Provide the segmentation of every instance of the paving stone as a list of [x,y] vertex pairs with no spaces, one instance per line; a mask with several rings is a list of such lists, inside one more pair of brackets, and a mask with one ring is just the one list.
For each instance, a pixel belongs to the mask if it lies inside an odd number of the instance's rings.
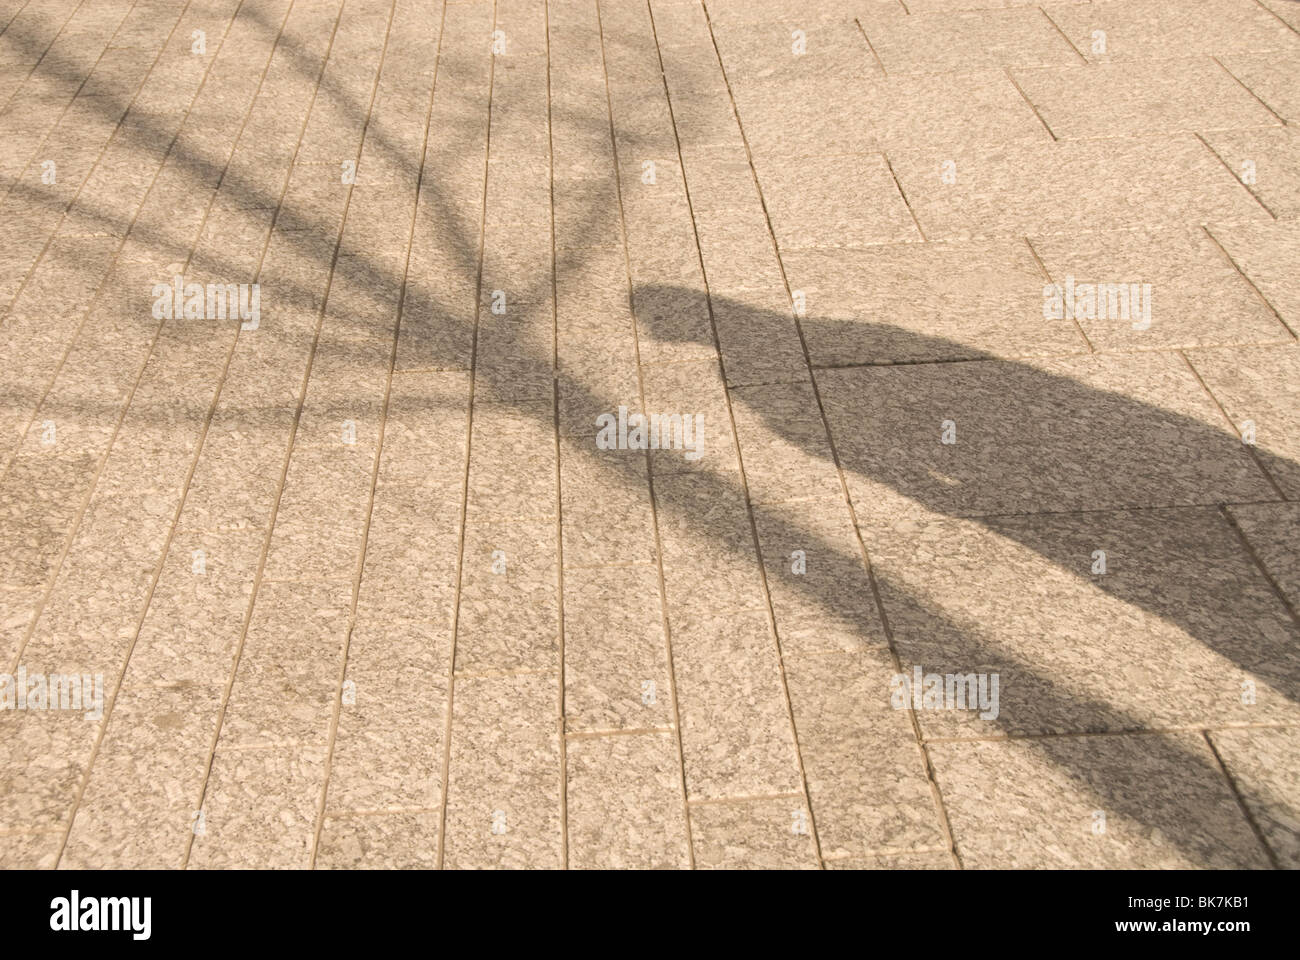
[[[1086,342],[1069,322],[1045,322],[1043,308],[1045,278],[1023,240],[994,242],[884,245],[859,251],[800,251],[784,258],[791,288],[802,293],[805,314],[800,321],[814,366],[839,366],[1003,356],[1014,357],[1070,354],[1087,350]],[[987,308],[970,309],[973,303],[986,304]]]
[[[1095,65],[1075,64],[1057,68],[1015,70],[1013,77],[1054,135],[1061,139],[1092,139],[1122,136],[1141,136],[1163,131],[1210,130],[1276,125],[1278,119],[1212,58],[1200,57],[1192,59],[1143,63],[1125,62]],[[1104,112],[1094,109],[1097,103],[1107,104]]]
[[[1215,220],[1258,220],[1268,218],[1211,152],[1191,134],[1154,139],[1126,139],[1119,142],[1066,142],[948,150],[920,149],[891,152],[890,161],[908,203],[928,241],[1077,232],[1079,224],[1112,228],[1136,218],[1152,228]],[[944,182],[945,163],[954,165],[946,170],[955,183]]]
[[1293,609],[1300,609],[1300,570],[1293,547],[1296,533],[1300,530],[1300,508],[1290,504],[1237,505],[1228,509],[1233,522],[1242,533],[1264,570],[1280,590]]
[[[1098,866],[1113,868],[1175,868],[1193,864],[1229,868],[1267,868],[1268,862],[1205,741],[1199,733],[1164,734],[940,744],[931,746],[932,760],[952,826],[957,852],[964,866],[976,868],[993,864],[1030,868]],[[993,809],[998,811],[996,825],[989,817]]]
[[617,869],[687,867],[689,862],[676,739],[671,732],[570,739],[567,746],[568,773],[567,806],[569,817],[569,863],[572,868]]
[[1202,54],[1213,55],[1243,52],[1296,51],[1299,39],[1261,5],[1233,0],[1212,0],[1190,6],[1170,0],[1105,0],[1093,4],[1048,5],[1043,10],[1084,57],[1091,61],[1167,59]]
[[1289,127],[1242,131],[1217,131],[1205,134],[1206,141],[1229,169],[1235,173],[1266,209],[1277,219],[1293,220],[1300,216],[1300,140]]
[[1300,860],[1300,833],[1297,829],[1297,812],[1294,800],[1297,775],[1294,755],[1289,749],[1291,729],[1218,730],[1209,736],[1256,824],[1260,826],[1266,843],[1282,868],[1293,869]]
[[1183,359],[1166,353],[1013,363],[997,361],[827,371],[817,374],[822,398],[859,521],[933,514],[972,515],[1173,505],[1270,499],[1276,495]]
[[[1296,625],[1219,511],[1187,509],[988,519],[981,521],[940,520],[864,530],[906,682],[892,680],[888,696],[904,705],[922,695],[919,720],[928,737],[957,737],[1215,727],[1285,721],[1297,711],[1293,646]],[[919,667],[923,677],[955,678],[953,688],[927,702],[913,677]]]
[[1300,411],[1300,350],[1290,345],[1272,348],[1259,347],[1230,350],[1198,351],[1189,355],[1192,364],[1245,440],[1250,439],[1249,430],[1253,426],[1255,451],[1263,467],[1289,498],[1295,498],[1300,490]]
[[[1292,338],[1267,303],[1261,299],[1210,237],[1198,227],[1156,232],[1132,231],[1092,233],[1076,237],[1029,238],[1033,248],[1050,277],[1051,295],[1044,298],[1044,314],[1075,320],[1096,350],[1178,348],[1235,343],[1292,342]],[[1214,304],[1213,314],[1208,316],[1203,304]],[[1096,303],[1089,304],[1090,288]]]
[[692,805],[690,815],[696,867],[702,869],[817,869],[818,861],[806,805],[800,795],[784,798],[697,803]]

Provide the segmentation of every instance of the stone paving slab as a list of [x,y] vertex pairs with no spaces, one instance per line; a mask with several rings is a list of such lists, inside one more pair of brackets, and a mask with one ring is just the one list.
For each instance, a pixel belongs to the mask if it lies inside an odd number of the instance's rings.
[[1300,568],[1300,345],[1300,165],[1296,134],[1300,15],[1288,0],[832,0],[809,7],[790,0],[0,0],[0,867],[940,869],[994,867],[1296,867],[1300,849]]

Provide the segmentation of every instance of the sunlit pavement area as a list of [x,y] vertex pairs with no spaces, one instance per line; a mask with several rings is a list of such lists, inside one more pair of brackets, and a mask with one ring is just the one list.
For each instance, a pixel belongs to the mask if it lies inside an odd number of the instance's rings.
[[0,864],[9,867],[1296,867],[1300,862],[1300,4],[1294,0],[827,0],[0,0]]

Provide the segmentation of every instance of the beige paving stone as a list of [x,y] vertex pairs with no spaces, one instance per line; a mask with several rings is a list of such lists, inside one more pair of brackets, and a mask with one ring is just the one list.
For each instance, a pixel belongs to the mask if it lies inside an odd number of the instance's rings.
[[194,837],[187,865],[196,869],[246,868],[255,864],[264,868],[301,869],[309,866],[315,839],[315,825],[325,771],[324,749],[296,746],[257,750],[218,751],[213,760],[203,804],[203,833]]
[[860,251],[800,251],[783,258],[792,289],[802,291],[805,313],[801,323],[813,365],[828,366],[1003,356],[1008,357],[1078,353],[1087,350],[1086,342],[1069,322],[1045,322],[1043,314],[1044,277],[1024,241],[1007,240],[994,242],[884,245]]
[[[876,568],[884,608],[907,682],[891,679],[889,701],[903,706],[921,696],[920,724],[929,737],[978,737],[1221,726],[1284,721],[1296,713],[1295,624],[1219,510],[1184,509],[907,523],[863,531]],[[960,678],[960,685],[927,701],[928,678],[918,694],[915,673]]]
[[190,839],[201,826],[196,815],[224,691],[224,683],[175,680],[170,682],[141,676],[132,669],[113,705],[112,716],[60,862],[70,867],[175,868],[182,865]]
[[562,859],[560,809],[561,771],[557,678],[553,675],[522,675],[498,678],[466,678],[456,682],[451,733],[451,756],[446,813],[445,866],[456,868],[524,867],[560,867]]
[[663,611],[658,571],[653,565],[589,568],[566,571],[564,585],[564,659],[566,732],[573,733],[672,727],[673,723],[672,682],[663,627]]
[[[864,89],[865,99],[860,109],[870,118],[871,127],[878,142],[887,151],[927,145],[938,147],[962,144],[1048,141],[1052,137],[1005,71],[984,70],[968,73],[946,73],[931,75],[904,75],[873,79]],[[906,110],[897,109],[900,103],[909,104]]]
[[[1174,0],[1106,0],[1089,4],[1047,5],[1043,10],[1084,57],[1094,62],[1118,60],[1144,60],[1203,54],[1213,55],[1243,52],[1295,51],[1299,39],[1261,5],[1240,0],[1210,0],[1193,4],[1178,3]],[[1097,30],[1105,35],[1103,43],[1096,36]]]
[[339,678],[349,626],[351,584],[319,583],[262,583],[244,641],[222,729],[222,747],[287,749],[291,745],[323,747],[328,739],[332,714],[339,695]]
[[553,404],[549,400],[509,404],[487,403],[475,407],[473,412],[467,504],[468,518],[471,522],[495,520],[552,517],[555,513],[556,452],[553,439],[539,430],[549,430],[554,421]]
[[567,804],[569,828],[569,866],[580,869],[672,868],[689,866],[689,858],[676,738],[671,732],[633,735],[571,738],[567,745]]
[[429,808],[439,805],[448,682],[451,631],[445,622],[412,620],[380,624],[361,621],[351,631],[326,802],[329,812],[353,810],[378,811],[400,808]]
[[[1155,232],[1097,232],[1074,237],[1059,236],[1029,239],[1055,287],[1044,299],[1044,312],[1075,320],[1096,350],[1178,348],[1232,343],[1289,342],[1293,340],[1272,309],[1250,287],[1211,237],[1198,227]],[[1127,286],[1128,313],[1125,317],[1123,291],[1118,292],[1113,306],[1110,289],[1101,284],[1117,284]],[[1095,299],[1095,308],[1088,303],[1089,286]]]
[[732,409],[736,422],[750,498],[753,503],[777,502],[799,498],[834,496],[841,488],[816,395],[810,382],[739,387],[731,391]]
[[782,798],[728,801],[692,804],[690,813],[695,865],[701,869],[817,869],[818,861],[806,804],[800,794]]
[[[697,362],[643,365],[641,369],[649,423],[646,427],[652,473],[657,477],[682,473],[703,472],[724,475],[739,468],[725,389],[716,359]],[[628,444],[634,439],[635,425],[629,419]],[[680,433],[675,417],[681,416]],[[686,415],[691,415],[689,435]],[[656,429],[655,415],[660,418]]]
[[1248,53],[1230,55],[1219,58],[1225,68],[1278,116],[1289,122],[1295,122],[1300,116],[1300,94],[1289,80],[1300,60],[1300,51],[1289,55]]
[[780,21],[729,25],[722,23],[713,32],[723,63],[732,82],[742,84],[754,80],[792,80],[806,77],[835,78],[877,75],[882,72],[856,23],[849,19],[807,24],[796,17]]
[[0,589],[0,649],[0,664],[7,666],[13,663],[34,619],[41,596],[36,590],[5,587]]
[[744,293],[714,294],[711,299],[714,321],[721,347],[722,360],[728,385],[737,386],[753,384],[802,382],[809,378],[802,342],[784,290],[774,285],[769,293],[753,296]]
[[553,671],[559,669],[559,598],[557,543],[557,525],[553,522],[506,522],[468,525],[466,529],[460,587],[455,669],[459,673],[493,673],[503,671]]
[[1233,522],[1242,533],[1258,561],[1280,590],[1293,609],[1300,609],[1300,569],[1294,549],[1295,536],[1300,530],[1300,509],[1290,504],[1260,504],[1229,507],[1229,514]]
[[857,157],[823,157],[786,161],[765,161],[757,167],[779,249],[783,250],[820,246],[862,246],[877,243],[898,243],[922,239],[883,157],[877,155]]
[[972,515],[1188,504],[1273,499],[1276,494],[1183,359],[1167,354],[1134,354],[1014,363],[996,361],[827,371],[817,374],[823,402],[860,522],[932,514]]
[[1298,773],[1292,748],[1293,729],[1263,729],[1214,731],[1210,739],[1254,820],[1262,830],[1265,842],[1281,867],[1293,870],[1300,861],[1300,821],[1294,800]]
[[[1214,130],[1276,125],[1279,120],[1211,57],[1199,57],[1182,60],[1108,63],[1094,65],[1076,63],[1061,67],[1017,70],[1012,76],[1057,139],[1092,139],[1126,136],[1143,136],[1162,131]],[[1105,111],[1096,109],[1104,103]]]
[[734,611],[724,615],[705,609],[669,608],[687,793],[694,800],[795,792],[800,786],[794,739],[781,682],[781,670],[766,614],[755,611]]
[[822,854],[827,858],[887,849],[905,850],[942,843],[938,817],[925,770],[925,761],[913,736],[907,712],[890,709],[878,689],[893,667],[881,652],[792,657],[785,663],[792,709]]
[[1296,414],[1300,385],[1297,375],[1300,353],[1293,345],[1272,348],[1202,351],[1190,355],[1191,361],[1211,392],[1240,432],[1244,441],[1250,439],[1249,430],[1253,426],[1255,451],[1264,469],[1289,497],[1293,498],[1300,489],[1300,421]]
[[209,532],[181,531],[174,535],[132,654],[128,681],[161,684],[223,683],[227,680],[248,611],[265,536],[261,530]]
[[1293,333],[1300,329],[1300,299],[1289,280],[1289,265],[1300,253],[1300,224],[1263,222],[1258,224],[1211,227],[1210,232],[1225,249],[1234,263],[1279,315]]
[[[710,19],[719,24],[757,23],[789,19],[791,6],[788,0],[715,0],[708,6]],[[799,12],[810,22],[832,22],[850,20],[856,17],[870,18],[902,15],[896,4],[879,0],[832,0]]]
[[317,869],[431,869],[436,867],[437,849],[438,814],[431,812],[413,812],[325,818],[314,862]]
[[848,508],[841,497],[758,505],[755,509],[755,521],[775,620],[784,655],[883,649],[887,643],[869,578]]
[[11,869],[52,869],[58,858],[58,848],[62,835],[60,831],[46,833],[0,833],[0,859]]
[[764,606],[761,578],[748,514],[742,493],[730,484],[704,474],[685,474],[655,479],[653,492],[659,521],[666,595],[670,611],[698,609],[720,610],[739,609],[750,611]]
[[1245,131],[1218,131],[1205,134],[1206,141],[1229,169],[1236,174],[1267,210],[1278,219],[1293,220],[1300,216],[1300,142],[1291,127]]
[[932,869],[945,870],[954,868],[952,857],[948,851],[935,850],[926,852],[915,852],[858,857],[851,857],[826,861],[826,869],[843,870],[895,870]]
[[1014,7],[1000,10],[965,11],[929,14],[920,13],[904,18],[884,18],[863,27],[873,50],[888,74],[933,73],[986,68],[1063,64],[1077,61],[1079,57],[1040,9]]
[[813,157],[830,154],[867,154],[880,149],[871,118],[857,106],[868,98],[869,84],[865,78],[845,77],[833,84],[818,77],[807,77],[778,83],[756,81],[733,87],[733,92],[743,131],[754,156],[759,160],[777,163],[786,158]]
[[644,452],[637,450],[600,450],[587,438],[564,438],[561,443],[561,489],[563,548],[565,569],[616,564],[652,564],[656,557],[655,533]]
[[[1192,134],[1154,139],[1127,139],[1113,143],[1090,142],[1028,143],[957,150],[916,149],[892,152],[889,162],[927,240],[969,239],[1077,232],[1080,224],[1110,229],[1136,219],[1152,228],[1215,220],[1259,220],[1267,217],[1212,153]],[[949,162],[955,183],[944,183],[944,164]]]
[[1192,865],[1225,868],[1263,868],[1269,864],[1202,735],[1198,733],[1019,740],[931,745],[931,755],[961,861],[967,868],[1178,868]]

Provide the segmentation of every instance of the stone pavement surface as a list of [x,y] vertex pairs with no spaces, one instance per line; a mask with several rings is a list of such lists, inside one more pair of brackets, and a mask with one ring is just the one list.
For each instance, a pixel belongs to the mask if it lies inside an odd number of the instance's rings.
[[1300,859],[1300,4],[1294,0],[826,0],[0,0],[0,863],[5,866],[338,867],[1298,867]]

